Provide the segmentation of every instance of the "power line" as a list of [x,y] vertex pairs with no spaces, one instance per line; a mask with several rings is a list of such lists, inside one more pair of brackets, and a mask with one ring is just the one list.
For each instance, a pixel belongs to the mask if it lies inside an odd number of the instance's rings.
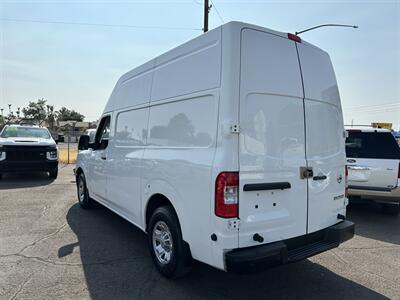
[[399,110],[400,108],[400,106],[392,106],[390,107],[375,108],[367,109],[349,109],[343,108],[344,111],[355,112],[361,112],[378,111],[382,111]]
[[225,23],[224,20],[219,12],[217,8],[212,0],[210,0],[211,3],[213,8],[214,8],[218,16],[222,23]]
[[377,107],[392,105],[400,105],[400,101],[396,101],[398,102],[389,102],[377,104],[365,105],[348,106],[347,108],[356,108],[369,107],[367,108],[371,107],[374,107],[379,106]]
[[39,20],[25,19],[2,18],[1,18],[0,17],[0,21],[11,22],[32,23],[51,24],[68,25],[91,26],[95,26],[121,28],[147,29],[158,30],[185,30],[202,31],[198,28],[182,27],[156,26],[139,25],[117,24],[94,23],[82,22],[78,22],[56,21]]

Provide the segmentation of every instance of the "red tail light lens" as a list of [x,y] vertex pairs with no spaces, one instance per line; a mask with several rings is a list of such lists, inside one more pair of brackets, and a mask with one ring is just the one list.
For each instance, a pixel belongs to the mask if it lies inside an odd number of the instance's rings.
[[301,38],[298,36],[294,34],[290,33],[288,33],[288,37],[289,39],[299,43],[301,43]]
[[238,217],[239,186],[239,172],[221,172],[217,177],[215,187],[215,213],[218,217],[227,218],[231,218]]
[[348,168],[346,164],[345,169],[345,197],[348,198]]

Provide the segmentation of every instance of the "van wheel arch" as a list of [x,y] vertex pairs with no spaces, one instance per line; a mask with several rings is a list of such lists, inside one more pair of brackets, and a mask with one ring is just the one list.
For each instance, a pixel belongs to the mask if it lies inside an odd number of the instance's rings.
[[[180,222],[179,217],[175,208],[172,203],[167,197],[162,194],[157,193],[157,194],[152,195],[147,202],[145,216],[145,232],[148,233],[148,228],[150,221],[151,218],[153,214],[157,209],[158,208],[164,206],[169,206],[172,208],[176,215],[178,220],[178,225],[180,229],[183,238],[182,230]],[[190,246],[185,240],[183,240],[190,254],[191,256]]]
[[155,194],[151,196],[147,202],[145,216],[146,233],[148,231],[148,227],[151,217],[156,209],[163,206],[171,206],[173,209],[176,215],[178,216],[176,210],[169,199],[165,196],[161,194]]

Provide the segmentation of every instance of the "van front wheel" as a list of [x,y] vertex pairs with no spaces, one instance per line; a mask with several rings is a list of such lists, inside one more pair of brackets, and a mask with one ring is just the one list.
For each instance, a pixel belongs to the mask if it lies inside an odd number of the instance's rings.
[[190,262],[191,258],[188,245],[183,241],[178,219],[175,212],[171,206],[162,206],[155,210],[150,220],[148,231],[148,239],[151,256],[156,267],[162,275],[168,278],[176,278],[184,276],[190,269]]
[[81,207],[85,209],[88,209],[93,207],[93,201],[89,196],[85,177],[83,172],[77,176],[77,183],[76,181],[77,187],[77,191],[78,201]]

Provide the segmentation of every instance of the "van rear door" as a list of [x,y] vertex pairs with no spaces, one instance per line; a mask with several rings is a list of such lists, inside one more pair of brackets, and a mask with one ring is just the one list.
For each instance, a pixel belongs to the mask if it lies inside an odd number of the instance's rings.
[[312,171],[312,175],[307,179],[308,185],[308,217],[307,232],[310,233],[330,226],[338,222],[338,214],[345,214],[346,201],[345,194],[345,135],[339,94],[335,76],[329,55],[325,52],[313,46],[303,43],[297,43],[299,59],[301,66],[304,90],[304,98],[306,133],[306,148],[307,168]]
[[301,179],[298,173],[301,167],[306,166],[303,97],[303,92],[300,69],[295,42],[283,37],[260,31],[249,29],[243,29],[241,35],[241,66],[240,99],[239,182],[239,215],[240,219],[239,240],[239,247],[244,247],[260,244],[252,238],[256,232],[263,237],[266,243],[302,235],[306,233],[307,219],[307,180]]

